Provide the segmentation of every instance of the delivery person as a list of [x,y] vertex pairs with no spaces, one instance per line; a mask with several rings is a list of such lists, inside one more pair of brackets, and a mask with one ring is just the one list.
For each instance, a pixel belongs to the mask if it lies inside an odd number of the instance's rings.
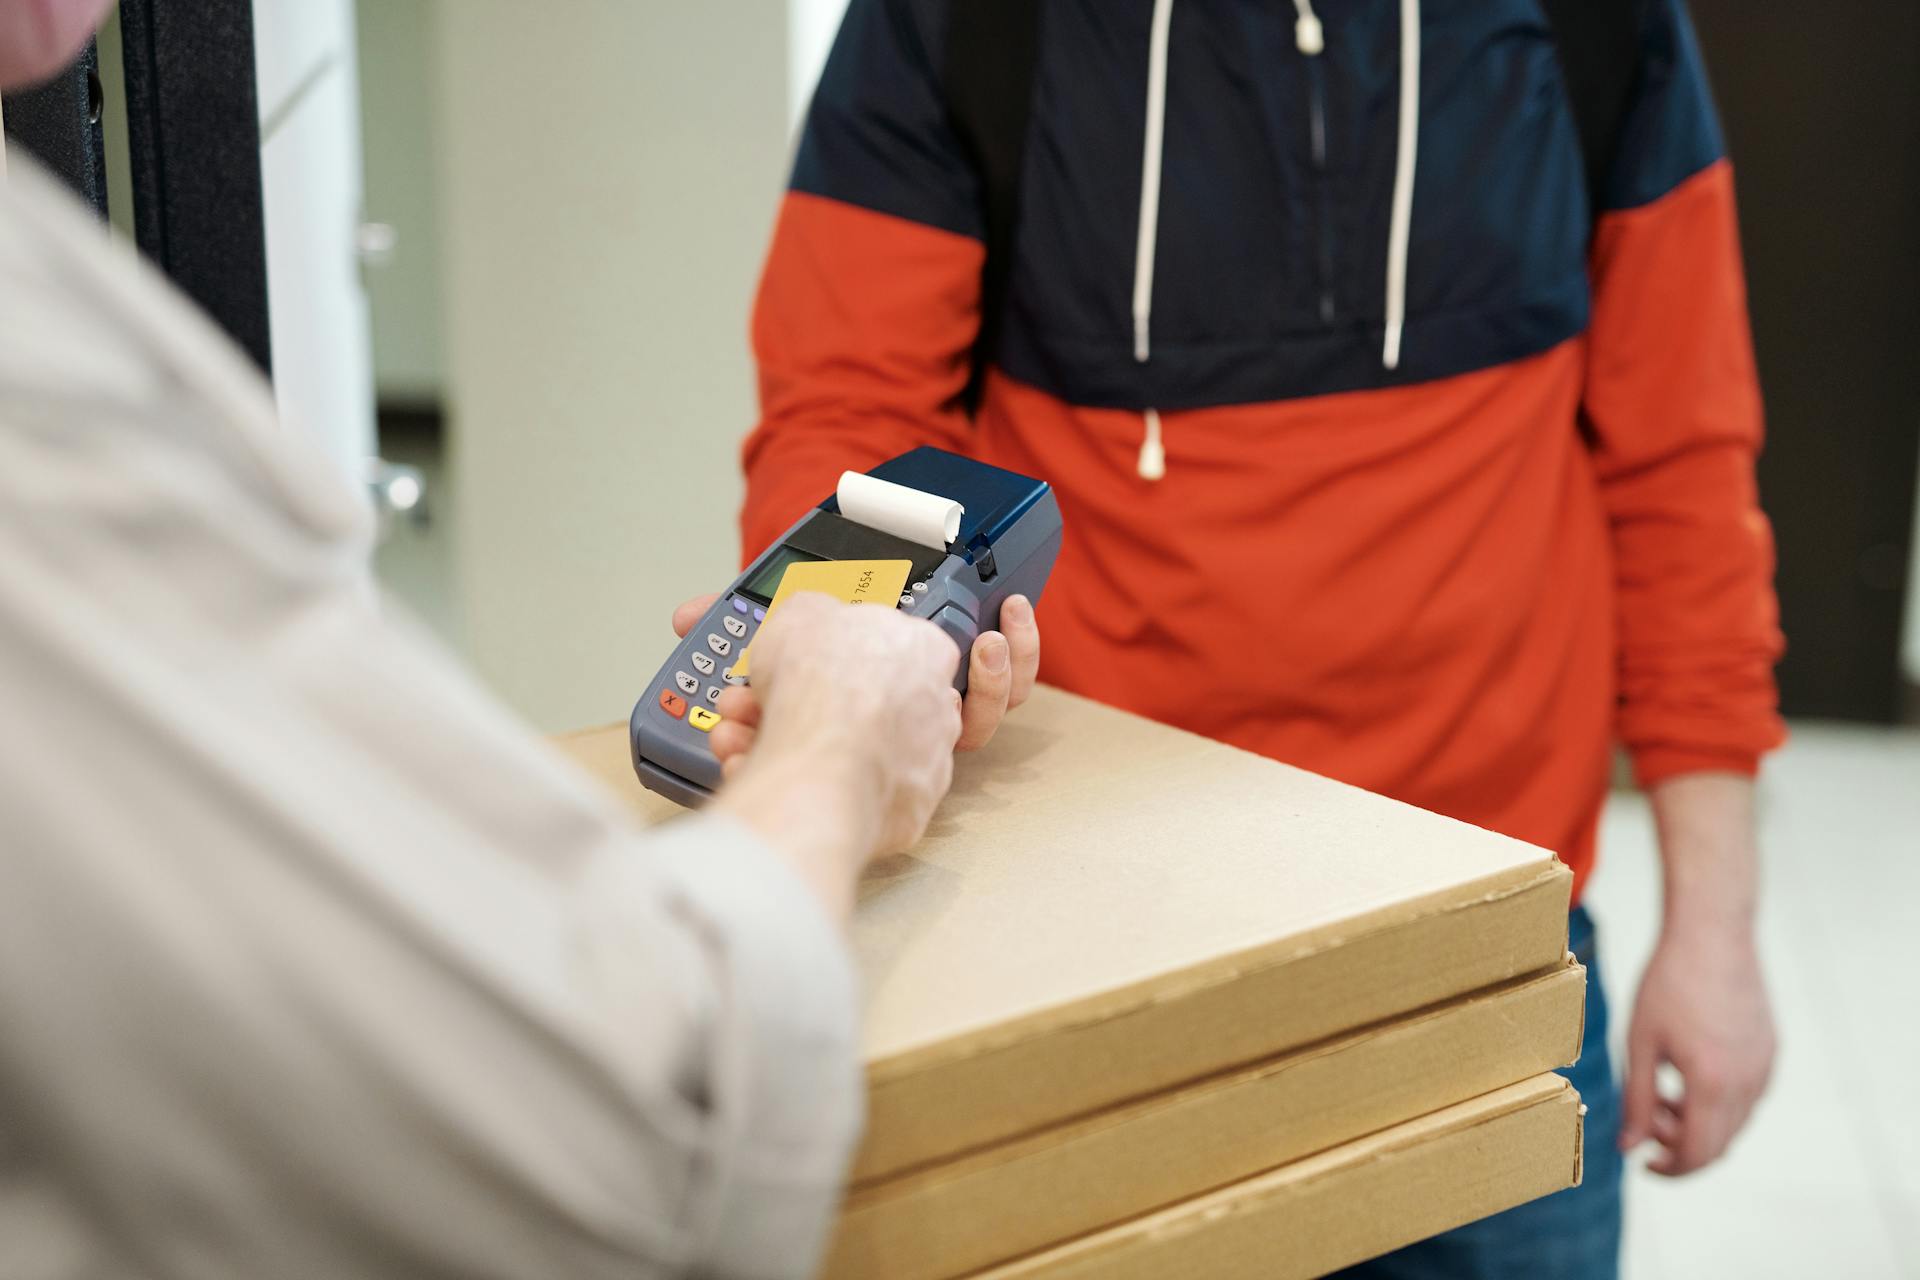
[[[946,786],[962,718],[952,693],[955,647],[928,623],[799,596],[755,645],[756,734],[729,721],[713,734],[732,778],[709,811],[644,837],[379,601],[369,573],[369,513],[314,448],[274,421],[268,392],[230,344],[35,171],[18,161],[0,194],[0,1027],[0,1275],[179,1278],[808,1276],[818,1255],[862,1113],[855,981],[841,929],[861,864],[916,837]],[[106,0],[0,0],[0,87],[31,83],[74,57]]]
[[[1768,1078],[1774,1037],[1754,944],[1755,848],[1751,775],[1781,734],[1771,670],[1779,651],[1769,529],[1755,502],[1761,423],[1727,159],[1681,0],[1605,0],[1575,16],[1622,15],[1620,53],[1560,35],[1539,0],[1430,5],[1402,0],[1045,0],[1034,5],[936,0],[852,0],[806,122],[753,320],[763,415],[746,444],[745,551],[757,553],[839,475],[929,442],[1052,482],[1069,532],[1048,593],[1045,680],[1558,851],[1585,886],[1616,739],[1651,795],[1666,868],[1665,926],[1633,1011],[1623,1110],[1609,1073],[1599,973],[1591,968],[1587,1050],[1572,1076],[1589,1105],[1586,1186],[1371,1265],[1363,1275],[1603,1277],[1616,1271],[1620,1148],[1653,1139],[1657,1172],[1685,1174],[1722,1154]],[[1010,206],[1006,138],[980,126],[1022,101],[967,79],[1018,67],[1023,12],[1032,49]],[[1621,85],[1614,123],[1600,132],[1584,84]],[[970,415],[971,356],[985,321],[991,362]],[[1591,923],[1576,911],[1572,942],[1591,965]],[[1685,1079],[1678,1097],[1655,1091],[1663,1061]]]

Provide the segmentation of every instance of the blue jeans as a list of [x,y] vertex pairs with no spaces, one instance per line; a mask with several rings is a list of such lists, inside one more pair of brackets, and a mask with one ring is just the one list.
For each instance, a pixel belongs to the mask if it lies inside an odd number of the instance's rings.
[[1576,1065],[1562,1072],[1576,1087],[1586,1105],[1583,1184],[1336,1273],[1343,1280],[1616,1280],[1621,1232],[1622,1159],[1617,1149],[1621,1099],[1611,1071],[1607,1042],[1607,1004],[1597,971],[1593,923],[1584,908],[1575,908],[1569,920],[1569,947],[1588,969],[1586,1021],[1581,1057]]

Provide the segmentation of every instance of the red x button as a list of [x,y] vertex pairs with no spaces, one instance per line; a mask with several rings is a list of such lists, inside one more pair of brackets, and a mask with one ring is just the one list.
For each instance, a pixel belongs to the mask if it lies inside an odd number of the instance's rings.
[[685,716],[687,709],[687,704],[684,698],[668,689],[662,689],[659,695],[659,705],[668,714],[677,719]]

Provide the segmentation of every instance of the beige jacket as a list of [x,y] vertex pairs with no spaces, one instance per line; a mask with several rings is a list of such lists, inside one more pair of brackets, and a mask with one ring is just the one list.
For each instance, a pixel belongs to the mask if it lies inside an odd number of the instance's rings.
[[268,391],[210,326],[27,165],[0,184],[0,1276],[240,1278],[802,1276],[815,1261],[859,1120],[855,983],[844,943],[790,870],[736,824],[702,817],[645,837],[379,599],[368,570],[368,516],[307,441],[275,422]]

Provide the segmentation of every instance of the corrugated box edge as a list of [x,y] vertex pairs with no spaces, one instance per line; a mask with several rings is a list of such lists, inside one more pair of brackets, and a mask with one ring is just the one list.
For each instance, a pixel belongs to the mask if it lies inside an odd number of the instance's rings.
[[1587,973],[1569,953],[1560,966],[1298,1049],[1251,1067],[1227,1072],[857,1191],[844,1208],[824,1275],[834,1280],[943,1280],[1118,1222],[1573,1062],[1580,1050]]
[[1141,1218],[974,1275],[983,1280],[1307,1280],[1579,1183],[1584,1109],[1571,1085],[1557,1075],[1543,1075]]

